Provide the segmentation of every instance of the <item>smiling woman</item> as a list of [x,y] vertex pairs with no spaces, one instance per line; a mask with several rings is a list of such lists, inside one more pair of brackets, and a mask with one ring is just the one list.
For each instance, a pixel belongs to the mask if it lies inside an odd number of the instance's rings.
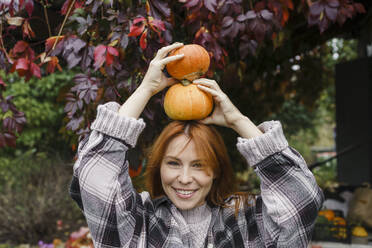
[[[184,45],[176,43],[159,50],[152,62],[141,84],[122,106],[112,101],[98,107],[97,117],[91,126],[91,134],[79,144],[78,158],[74,166],[74,175],[72,180],[70,194],[84,212],[96,248],[107,247],[257,247],[306,248],[310,240],[316,217],[323,200],[323,195],[301,155],[289,146],[278,121],[268,121],[257,126],[236,108],[214,80],[204,78],[192,81],[199,89],[210,94],[213,98],[215,107],[211,115],[199,121],[173,121],[162,132],[150,150],[146,175],[148,192],[139,193],[135,190],[129,177],[127,151],[135,146],[138,138],[145,126],[144,121],[139,117],[150,98],[158,92],[175,83],[174,79],[166,77],[162,71],[167,63],[182,58],[182,55],[167,56],[169,52]],[[222,138],[211,124],[230,128],[238,133],[237,148],[249,165],[254,168],[261,181],[261,194],[252,200],[245,195],[235,192],[233,171]]]
[[163,160],[160,167],[160,171],[162,187],[165,193],[176,207],[182,210],[186,210],[198,207],[204,204],[212,186],[214,175],[213,171],[209,168],[205,166],[207,168],[202,168],[202,164],[201,164],[197,154],[195,145],[193,140],[188,141],[188,137],[185,135],[181,135],[171,141],[167,149]]
[[[198,188],[195,184],[200,184],[201,188],[195,195],[191,195],[193,200],[200,197],[198,203],[208,201],[216,205],[225,206],[225,199],[230,195],[235,192],[234,176],[226,148],[222,138],[215,128],[200,123],[196,121],[173,121],[163,131],[155,142],[150,150],[148,164],[146,174],[146,185],[151,196],[155,198],[166,195],[173,201],[178,197],[172,197],[176,193],[170,194],[172,186],[165,185],[165,181],[168,182],[173,178],[178,180],[173,180],[173,189],[189,189],[193,187]],[[191,208],[198,205],[190,202],[186,204],[185,201],[179,201],[183,203],[176,205],[178,208],[183,209]],[[221,174],[226,177],[220,177]]]

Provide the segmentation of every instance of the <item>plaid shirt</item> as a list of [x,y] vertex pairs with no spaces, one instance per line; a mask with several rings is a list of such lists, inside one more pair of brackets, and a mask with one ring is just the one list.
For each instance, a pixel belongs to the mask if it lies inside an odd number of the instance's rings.
[[[179,212],[166,196],[152,200],[147,192],[137,193],[128,174],[128,163],[126,152],[135,145],[138,137],[145,126],[144,121],[121,116],[117,113],[120,106],[115,102],[99,105],[96,119],[92,126],[90,135],[79,144],[78,158],[74,166],[74,173],[70,189],[70,195],[84,212],[96,248],[107,247],[190,247],[188,229],[177,222],[175,217]],[[241,206],[237,217],[235,217],[235,208],[211,206],[212,217],[204,244],[205,248],[218,247],[266,247],[305,248],[310,241],[315,219],[324,199],[323,195],[302,157],[294,149],[290,148],[283,134],[281,125],[278,121],[263,122],[259,127],[265,134],[251,139],[238,138],[237,148],[255,170],[261,181],[261,193],[253,204]],[[234,205],[234,198],[227,199],[230,204]]]

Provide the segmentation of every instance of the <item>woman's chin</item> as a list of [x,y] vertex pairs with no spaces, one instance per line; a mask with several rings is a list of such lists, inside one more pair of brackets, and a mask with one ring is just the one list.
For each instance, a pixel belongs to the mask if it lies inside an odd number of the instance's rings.
[[187,199],[177,199],[177,197],[176,195],[176,199],[171,199],[172,203],[179,209],[182,210],[189,210],[199,206],[201,205],[203,205],[198,202],[194,201],[190,199],[186,200]]

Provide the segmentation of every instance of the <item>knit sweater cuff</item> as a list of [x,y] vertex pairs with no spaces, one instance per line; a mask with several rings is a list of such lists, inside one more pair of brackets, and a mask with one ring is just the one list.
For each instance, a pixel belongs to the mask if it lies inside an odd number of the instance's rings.
[[109,102],[105,104],[98,106],[96,120],[91,124],[91,129],[98,131],[105,134],[124,141],[128,144],[134,147],[136,143],[139,136],[145,127],[145,122],[141,119],[137,119],[130,117],[123,116],[118,113],[120,106],[117,102]]
[[258,127],[263,133],[262,135],[249,139],[238,137],[237,147],[241,154],[245,157],[247,161],[250,166],[254,166],[269,156],[276,153],[281,151],[288,147],[288,143],[283,133],[282,126],[279,121],[268,121],[259,125]]

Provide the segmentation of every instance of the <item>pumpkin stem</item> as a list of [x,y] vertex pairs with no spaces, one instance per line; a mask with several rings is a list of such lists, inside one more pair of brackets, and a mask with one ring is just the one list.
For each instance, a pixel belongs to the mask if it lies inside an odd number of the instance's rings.
[[182,79],[181,82],[183,86],[188,86],[190,83],[191,85],[191,81],[190,81],[186,79]]

